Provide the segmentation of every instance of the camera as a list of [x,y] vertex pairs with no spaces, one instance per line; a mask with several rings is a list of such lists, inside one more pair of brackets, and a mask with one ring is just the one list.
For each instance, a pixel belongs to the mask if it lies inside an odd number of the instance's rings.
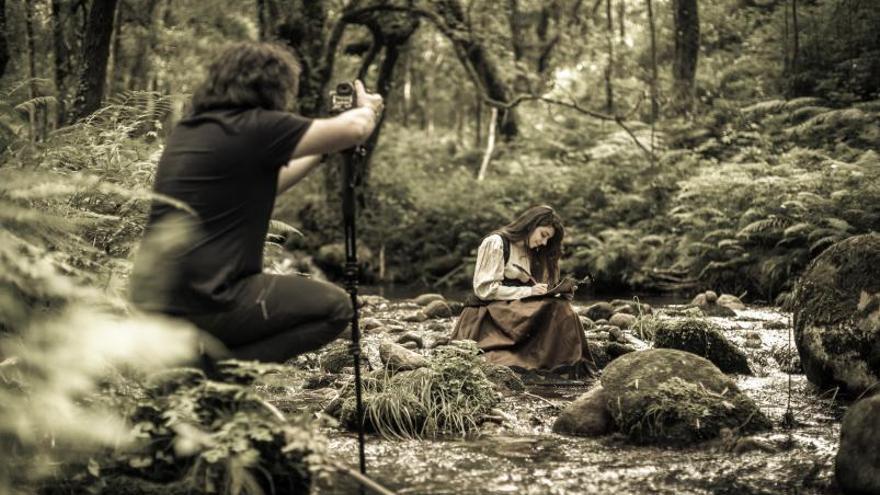
[[331,90],[329,94],[330,98],[330,104],[329,113],[335,115],[356,107],[357,103],[357,97],[353,83],[345,81],[337,84],[335,90]]

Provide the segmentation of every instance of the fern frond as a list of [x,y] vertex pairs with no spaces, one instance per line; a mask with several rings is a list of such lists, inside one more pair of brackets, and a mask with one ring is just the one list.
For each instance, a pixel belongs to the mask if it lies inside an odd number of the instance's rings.
[[58,104],[56,96],[38,96],[23,102],[15,106],[14,110],[22,114],[29,115],[33,115],[40,109],[53,107]]

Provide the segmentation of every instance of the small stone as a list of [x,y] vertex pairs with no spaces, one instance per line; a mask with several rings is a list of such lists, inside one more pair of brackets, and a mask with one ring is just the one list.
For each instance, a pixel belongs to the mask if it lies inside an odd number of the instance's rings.
[[422,311],[417,311],[416,313],[405,316],[401,319],[405,322],[423,322],[429,319],[427,315]]
[[418,296],[414,300],[414,302],[421,306],[426,306],[431,303],[435,301],[445,301],[445,297],[443,295],[436,293],[427,293]]
[[402,335],[396,339],[396,343],[403,345],[406,343],[414,343],[417,348],[424,348],[424,343],[423,338],[419,335],[413,332],[407,332]]
[[614,311],[614,310],[611,304],[606,302],[599,302],[584,309],[581,315],[589,318],[594,321],[610,318]]
[[387,341],[383,341],[379,347],[379,351],[380,359],[387,369],[396,371],[411,370],[427,366],[428,362],[425,357],[398,344]]
[[625,330],[631,328],[636,324],[637,318],[630,314],[621,313],[617,313],[611,317],[609,321],[610,324],[618,327]]
[[362,328],[365,330],[371,330],[375,328],[381,327],[383,326],[382,322],[375,318],[370,317],[368,318],[363,318],[360,323]]
[[425,307],[423,311],[426,316],[431,319],[436,318],[445,318],[453,316],[453,312],[449,305],[444,301],[435,301],[431,302]]
[[623,338],[623,333],[618,327],[614,326],[608,326],[608,340],[615,342],[622,342]]

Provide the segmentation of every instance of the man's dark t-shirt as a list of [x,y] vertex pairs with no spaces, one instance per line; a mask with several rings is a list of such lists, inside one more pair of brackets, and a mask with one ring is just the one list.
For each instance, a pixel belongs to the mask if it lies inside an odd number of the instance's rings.
[[[155,192],[185,203],[197,214],[194,234],[180,247],[164,255],[159,267],[153,261],[143,261],[149,256],[139,256],[132,277],[132,300],[141,308],[175,314],[197,314],[228,309],[236,297],[236,282],[262,271],[263,247],[275,199],[279,171],[288,161],[312,121],[289,113],[259,109],[225,109],[199,113],[180,122],[171,133],[158,165],[154,188]],[[166,202],[154,201],[148,221],[142,251],[149,245],[148,239],[161,221],[170,213],[181,213],[180,209]],[[162,287],[157,291],[154,279],[163,279]]]

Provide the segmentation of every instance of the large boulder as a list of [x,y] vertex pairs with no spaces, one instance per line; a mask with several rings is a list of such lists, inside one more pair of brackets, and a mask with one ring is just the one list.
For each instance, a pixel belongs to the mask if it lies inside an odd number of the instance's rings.
[[793,296],[795,341],[804,371],[810,381],[822,388],[840,387],[843,394],[857,396],[880,380],[880,234],[870,234],[850,238],[829,247],[810,264],[796,285]]
[[724,337],[718,326],[704,319],[691,318],[683,320],[656,320],[653,326],[655,333],[654,348],[670,348],[689,352],[706,358],[717,366],[723,373],[752,374],[746,354]]
[[567,405],[553,425],[552,429],[556,433],[579,436],[600,436],[611,432],[613,428],[613,421],[607,409],[607,398],[602,385],[597,385],[571,403]]
[[844,417],[841,428],[840,444],[835,463],[835,473],[838,484],[845,494],[880,494],[880,394],[866,399],[862,400],[851,407]]
[[717,437],[723,428],[745,433],[768,429],[771,423],[750,398],[740,391],[734,382],[708,360],[687,352],[671,349],[652,349],[626,354],[611,362],[605,369],[601,378],[607,400],[607,407],[617,426],[635,443],[653,443],[681,445]]

